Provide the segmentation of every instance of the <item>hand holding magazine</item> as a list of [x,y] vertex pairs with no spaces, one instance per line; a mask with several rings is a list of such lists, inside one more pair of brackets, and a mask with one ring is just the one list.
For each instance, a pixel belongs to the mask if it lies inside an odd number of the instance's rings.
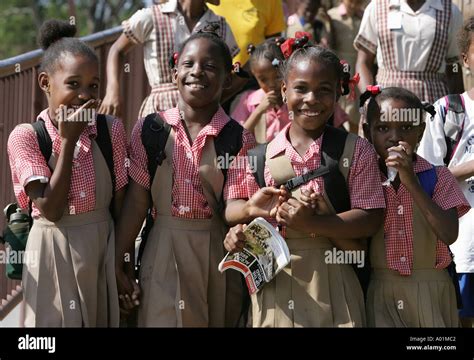
[[249,291],[251,295],[259,291],[266,283],[271,281],[276,275],[280,271],[290,262],[290,254],[286,242],[276,229],[263,218],[256,218],[243,231],[246,237],[246,244],[242,252],[232,254],[228,253],[220,263],[218,267],[219,271],[222,272],[228,269],[234,269],[240,272],[244,275]]

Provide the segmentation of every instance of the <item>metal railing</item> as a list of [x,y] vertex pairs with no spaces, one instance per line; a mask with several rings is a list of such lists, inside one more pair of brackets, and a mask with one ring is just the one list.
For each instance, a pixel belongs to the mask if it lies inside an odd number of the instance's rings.
[[[15,201],[7,152],[7,143],[9,134],[17,124],[34,121],[41,110],[47,107],[46,98],[39,87],[37,82],[38,70],[43,50],[35,50],[0,62],[0,205],[1,209],[9,203]],[[143,50],[141,46],[136,46],[125,56],[125,63],[130,64],[133,73],[121,72],[121,95],[123,100],[122,119],[128,134],[129,134],[135,122],[142,102],[149,91],[148,82],[143,64]],[[105,94],[106,64],[107,55],[111,46],[121,33],[121,26],[80,38],[96,50],[99,59],[101,80],[102,78],[100,93],[102,99]],[[7,278],[5,274],[5,264],[0,264],[0,320],[4,318],[21,299],[21,283]],[[4,229],[5,221],[2,213],[0,217],[0,229]],[[4,245],[0,244],[0,251],[5,251]]]

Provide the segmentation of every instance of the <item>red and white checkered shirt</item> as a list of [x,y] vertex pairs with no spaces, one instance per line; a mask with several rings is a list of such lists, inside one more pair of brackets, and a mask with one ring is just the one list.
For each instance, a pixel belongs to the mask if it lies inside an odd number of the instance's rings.
[[[215,114],[211,120],[199,133],[194,142],[190,144],[177,107],[160,113],[163,119],[173,127],[175,134],[175,142],[173,152],[173,165],[172,216],[193,219],[206,219],[212,217],[212,212],[204,195],[199,175],[199,166],[203,149],[207,138],[211,136],[216,137],[230,119],[221,107]],[[247,198],[247,187],[245,182],[247,161],[246,163],[247,150],[255,146],[255,140],[252,134],[244,129],[243,136],[243,145],[237,157],[238,165],[230,168],[227,173],[227,178],[223,191],[223,200],[232,199]],[[141,140],[141,133],[144,120],[142,117],[133,128],[130,144],[130,175],[133,180],[148,190],[150,189],[150,176],[148,170],[147,154]]]
[[[358,138],[355,147],[352,161],[348,176],[348,186],[351,204],[351,208],[370,209],[385,208],[385,202],[382,187],[380,180],[376,153],[371,144],[364,139]],[[300,176],[321,166],[321,148],[323,137],[322,135],[312,143],[302,158],[287,139],[287,134],[291,124],[289,124],[280,132],[269,146],[268,151],[268,158],[272,158],[284,152],[291,162],[293,166],[296,176]],[[324,190],[324,181],[322,177],[318,177],[301,186],[301,189],[313,190],[320,195]],[[249,195],[253,194],[259,189],[254,177],[249,167],[247,174],[247,180]],[[270,173],[268,166],[265,166],[265,180],[267,185],[274,186],[275,182]]]
[[[46,161],[41,152],[36,134],[32,130],[18,125],[10,134],[8,142],[8,152],[15,194],[19,204],[22,208],[27,209],[29,200],[25,192],[24,188],[30,181],[39,180],[44,183],[48,182],[52,175]],[[75,147],[68,201],[68,214],[78,214],[92,211],[95,207],[95,174],[91,144],[91,140],[97,136],[97,128],[95,123],[86,127],[79,139]],[[114,168],[116,180],[116,192],[128,184],[128,175],[126,165],[126,137],[123,125],[119,120],[114,120],[112,127],[112,136]],[[53,124],[48,113],[48,109],[44,109],[37,117],[44,120],[46,129],[52,139],[52,150],[55,154],[59,154],[61,147],[61,138],[57,129]],[[40,213],[33,203],[33,216],[38,217]]]
[[[383,187],[387,205],[384,222],[384,232],[386,251],[387,264],[390,269],[398,271],[402,275],[410,275],[413,267],[413,201],[409,191],[401,183],[397,193],[392,185]],[[444,210],[453,208],[457,208],[459,218],[463,215],[471,208],[460,189],[455,178],[446,167],[437,167],[437,181],[432,198],[435,203]],[[437,239],[436,250],[436,261],[435,268],[446,268],[451,262],[448,246],[441,241]],[[414,170],[416,174],[430,169],[433,166],[423,158],[417,155],[414,164]],[[380,171],[380,178],[383,183],[388,178]]]

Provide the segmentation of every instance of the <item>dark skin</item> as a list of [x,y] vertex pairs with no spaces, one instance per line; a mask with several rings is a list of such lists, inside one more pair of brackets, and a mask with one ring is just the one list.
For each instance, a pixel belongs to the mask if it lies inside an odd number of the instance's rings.
[[[292,124],[289,130],[289,141],[302,158],[312,143],[322,135],[327,122],[332,115],[339,95],[338,78],[334,70],[326,65],[305,59],[298,62],[292,66],[282,86],[282,94],[286,96],[289,111],[293,116]],[[343,249],[363,249],[366,245],[359,239],[373,235],[383,223],[383,209],[364,210],[360,209],[355,209],[339,214],[330,213],[322,197],[305,191],[301,202],[291,197],[281,189],[282,193],[277,206],[276,220],[281,224],[305,233],[337,239],[335,245]],[[242,232],[244,227],[239,225],[230,230],[224,242],[225,248],[230,252],[240,251],[245,242],[245,237]]]
[[[200,132],[211,120],[213,116],[218,110],[223,87],[230,82],[230,70],[226,68],[219,48],[209,40],[200,38],[188,43],[179,58],[178,65],[173,75],[180,93],[179,107],[182,112],[183,123],[188,135],[188,140],[191,145]],[[133,269],[134,249],[135,239],[140,230],[148,208],[151,206],[151,196],[150,191],[131,180],[120,218],[116,225],[116,273],[119,297],[121,301],[121,313],[128,314],[134,307],[139,305],[140,288],[136,282]],[[265,210],[259,210],[248,206],[248,211],[252,213],[266,213]],[[262,190],[260,198],[264,201],[273,195],[268,195]],[[278,199],[278,190],[271,189],[267,193],[275,192]],[[259,206],[258,200],[253,202]]]
[[271,108],[278,108],[282,106],[283,102],[280,89],[281,85],[281,80],[277,68],[275,68],[267,58],[260,58],[259,60],[251,61],[251,66],[252,72],[256,79],[261,89],[265,92],[265,96],[260,103],[245,122],[244,127],[251,132],[253,132],[258,121],[265,112]]
[[[57,158],[56,166],[48,183],[44,184],[39,181],[33,181],[27,184],[25,188],[26,193],[45,218],[53,222],[60,220],[68,205],[68,196],[70,187],[74,149],[81,134],[88,124],[88,121],[77,121],[78,118],[87,120],[83,113],[94,111],[99,103],[98,99],[99,73],[97,62],[85,56],[80,56],[64,53],[56,68],[49,72],[41,72],[38,77],[39,86],[44,91],[48,101],[49,115],[61,138],[61,148]],[[114,194],[113,216],[117,216],[121,209],[125,188]]]
[[[106,94],[102,103],[99,109],[100,113],[118,116],[122,116],[122,101],[120,97],[119,75],[122,68],[123,60],[125,56],[136,44],[123,34],[118,38],[114,43],[110,49],[107,59],[107,83]],[[215,5],[220,5],[220,0],[178,0],[178,10],[182,13],[187,26],[190,31],[193,29],[205,11],[205,2]]]
[[[365,135],[374,146],[381,159],[379,165],[381,171],[386,175],[388,166],[393,167],[399,171],[393,185],[397,191],[402,184],[410,194],[426,220],[437,237],[447,245],[451,245],[458,237],[458,220],[456,208],[443,210],[426,194],[419,182],[413,167],[414,150],[421,139],[424,129],[424,123],[418,125],[414,122],[398,121],[380,121],[381,114],[386,114],[393,109],[405,109],[409,107],[402,100],[388,99],[380,103],[380,111],[371,120],[370,125],[364,124]],[[389,151],[397,154],[389,156]]]

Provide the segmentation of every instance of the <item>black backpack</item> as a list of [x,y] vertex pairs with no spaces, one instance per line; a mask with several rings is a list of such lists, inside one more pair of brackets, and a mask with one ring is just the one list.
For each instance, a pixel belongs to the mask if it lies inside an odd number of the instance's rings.
[[[141,140],[147,154],[148,166],[148,170],[150,177],[150,187],[153,182],[157,167],[161,165],[166,156],[165,151],[166,144],[172,127],[157,113],[153,113],[146,116],[142,127]],[[217,157],[226,157],[230,158],[236,156],[241,150],[243,143],[242,141],[243,127],[231,118],[214,139],[215,150]],[[140,236],[142,240],[139,248],[137,264],[136,270],[138,275],[141,260],[148,236],[153,226],[154,221],[152,215],[152,209],[148,209],[145,225]],[[227,178],[228,167],[221,167],[225,182]]]

